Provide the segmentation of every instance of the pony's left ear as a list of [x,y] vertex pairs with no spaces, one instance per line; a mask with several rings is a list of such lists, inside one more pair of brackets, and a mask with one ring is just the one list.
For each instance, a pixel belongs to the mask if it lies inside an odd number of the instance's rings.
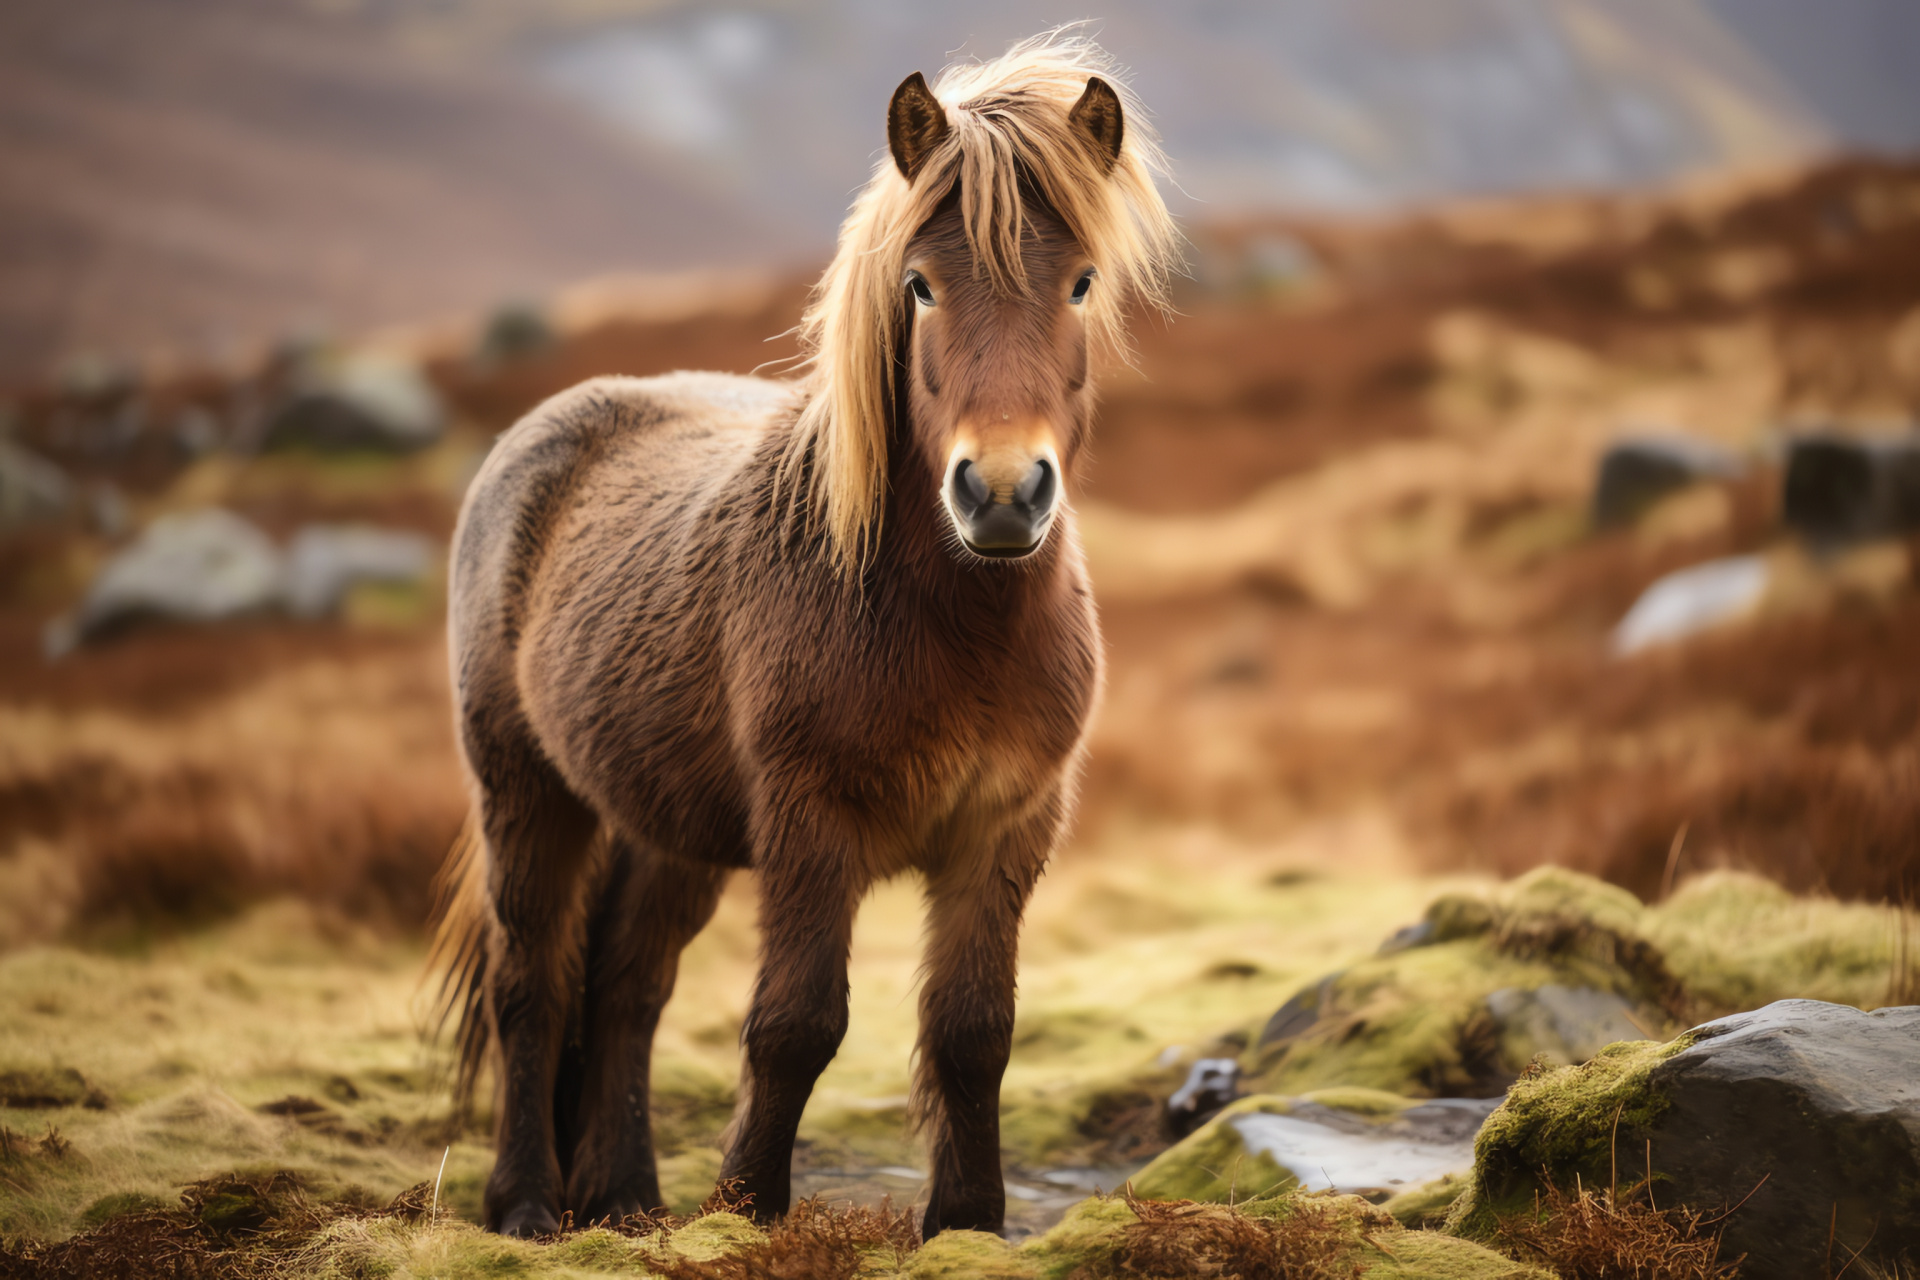
[[1070,112],[1070,121],[1089,143],[1103,163],[1103,172],[1111,173],[1119,159],[1124,139],[1124,123],[1122,105],[1117,92],[1100,77],[1090,77],[1082,96]]
[[888,138],[891,154],[902,176],[911,182],[923,166],[927,158],[949,131],[945,109],[932,93],[921,73],[916,71],[900,84],[894,93],[888,110]]

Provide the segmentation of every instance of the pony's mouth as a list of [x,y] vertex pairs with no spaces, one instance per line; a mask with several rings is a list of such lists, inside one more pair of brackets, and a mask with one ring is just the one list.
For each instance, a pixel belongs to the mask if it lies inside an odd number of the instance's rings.
[[962,535],[961,541],[972,554],[985,558],[1000,560],[1017,560],[1026,558],[1037,552],[1044,544],[1046,540],[1044,532],[1041,537],[1029,544],[1022,546],[985,546],[979,545]]
[[1044,545],[1058,509],[1057,467],[1050,456],[1035,459],[1017,484],[997,494],[970,459],[960,458],[953,463],[943,497],[960,540],[972,554],[991,559],[1018,560],[1032,555]]

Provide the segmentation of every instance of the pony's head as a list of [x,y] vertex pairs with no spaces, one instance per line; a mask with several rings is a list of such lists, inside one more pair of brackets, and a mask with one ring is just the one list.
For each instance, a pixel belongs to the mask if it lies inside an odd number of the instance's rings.
[[[1161,159],[1142,114],[1102,51],[1085,39],[1054,32],[1023,43],[993,62],[949,68],[931,88],[917,72],[894,93],[888,115],[889,157],[858,198],[802,326],[813,382],[787,458],[787,475],[811,474],[811,508],[823,520],[829,552],[844,565],[857,564],[878,534],[888,474],[912,490],[895,498],[936,504],[953,528],[958,555],[1019,559],[1043,547],[1068,494],[1091,414],[1091,362],[1124,352],[1124,312],[1131,301],[1161,306],[1178,236],[1152,181]],[[911,426],[890,436],[912,456],[889,459],[890,424]]]

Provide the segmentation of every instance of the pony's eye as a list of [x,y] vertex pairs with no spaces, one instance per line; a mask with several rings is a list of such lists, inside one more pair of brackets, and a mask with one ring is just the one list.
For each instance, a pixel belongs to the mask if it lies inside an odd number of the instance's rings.
[[918,302],[923,306],[931,308],[936,305],[935,299],[930,286],[924,277],[917,272],[910,272],[908,278],[907,284]]
[[1083,303],[1088,294],[1096,272],[1090,269],[1077,280],[1069,298],[1070,304],[1077,305]]

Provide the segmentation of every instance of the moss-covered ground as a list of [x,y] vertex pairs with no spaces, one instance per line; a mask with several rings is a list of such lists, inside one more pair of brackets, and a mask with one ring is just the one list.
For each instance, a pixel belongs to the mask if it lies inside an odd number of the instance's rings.
[[[423,948],[284,901],[192,933],[107,946],[40,945],[0,956],[0,1236],[48,1241],[175,1205],[195,1180],[289,1170],[312,1202],[363,1207],[319,1225],[291,1274],[589,1274],[630,1265],[635,1246],[576,1235],[564,1248],[505,1244],[470,1229],[490,1158],[483,1114],[457,1124],[445,1089],[446,1051],[424,1040]],[[1658,908],[1587,882],[1546,874],[1512,886],[1411,876],[1361,857],[1344,871],[1301,872],[1311,849],[1236,848],[1214,836],[1169,830],[1075,851],[1049,874],[1036,897],[1025,939],[1019,1023],[1003,1101],[1010,1227],[1039,1241],[1017,1254],[990,1246],[1012,1274],[1051,1274],[1048,1252],[1101,1214],[1132,1213],[1117,1201],[1080,1203],[1094,1185],[1113,1190],[1167,1144],[1156,1109],[1196,1056],[1245,1051],[1273,1009],[1324,974],[1374,965],[1382,939],[1423,916],[1467,919],[1466,931],[1566,913],[1662,948],[1675,980],[1712,1011],[1798,994],[1865,1005],[1883,1003],[1896,950],[1892,912],[1789,897],[1750,879],[1721,874],[1689,882]],[[863,909],[853,951],[851,1030],[807,1111],[795,1160],[798,1193],[841,1204],[913,1203],[924,1158],[905,1125],[920,917],[916,886],[903,882],[880,888]],[[751,883],[741,880],[688,953],[658,1043],[655,1109],[669,1207],[687,1214],[713,1189],[755,948]],[[979,1274],[959,1236],[912,1257],[913,1275]],[[441,1220],[372,1212],[410,1187],[437,1181]],[[1454,1270],[1381,1270],[1421,1251],[1457,1248],[1419,1234],[1373,1259],[1371,1274],[1450,1275]],[[1457,1187],[1408,1191],[1401,1222],[1437,1221]],[[1440,975],[1420,998],[1445,1013],[1480,990]],[[1587,1070],[1602,1074],[1657,1049],[1623,1049]],[[1318,1086],[1378,1084],[1361,1073]],[[1444,942],[1385,958],[1444,951]],[[1523,1099],[1503,1123],[1524,1122]]]

